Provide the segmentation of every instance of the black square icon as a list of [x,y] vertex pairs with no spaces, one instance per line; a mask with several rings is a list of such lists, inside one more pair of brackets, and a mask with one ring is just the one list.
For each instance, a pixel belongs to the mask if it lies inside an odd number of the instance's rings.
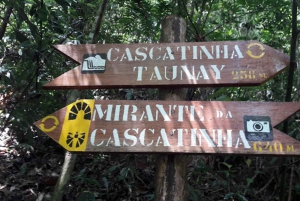
[[82,74],[97,73],[104,73],[106,69],[106,63],[107,55],[104,53],[100,53],[96,54],[87,54],[83,55],[82,68],[81,70]]
[[246,139],[250,141],[272,141],[274,140],[272,127],[271,122],[271,120],[269,116],[245,116],[243,117],[244,121],[244,127],[245,131]]

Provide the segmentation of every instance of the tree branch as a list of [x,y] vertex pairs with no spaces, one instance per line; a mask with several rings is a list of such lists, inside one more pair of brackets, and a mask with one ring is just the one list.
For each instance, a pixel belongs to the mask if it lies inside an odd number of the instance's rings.
[[12,12],[13,8],[12,6],[8,6],[4,15],[3,21],[1,26],[0,29],[0,39],[1,41],[5,33],[7,26],[7,25],[9,21],[10,16]]
[[96,16],[94,25],[92,31],[89,36],[89,41],[90,39],[91,44],[95,44],[97,42],[97,38],[99,33],[102,21],[104,14],[105,8],[108,1],[109,0],[103,0],[101,3],[101,4],[97,13],[97,16]]

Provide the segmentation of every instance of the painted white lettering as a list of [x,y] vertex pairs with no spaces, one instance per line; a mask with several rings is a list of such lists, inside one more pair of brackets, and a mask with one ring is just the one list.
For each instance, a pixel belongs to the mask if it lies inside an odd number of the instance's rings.
[[140,121],[143,121],[143,118],[148,118],[148,121],[154,121],[152,111],[150,105],[146,105],[145,109],[146,107],[146,115],[145,117],[145,112],[144,110],[140,118]]
[[213,134],[211,135],[213,135],[212,140],[215,141],[216,141],[216,137],[215,132],[217,130],[213,129],[212,130]]
[[207,72],[204,66],[202,64],[200,67],[200,71],[198,72],[197,79],[198,80],[203,77],[203,79],[209,79]]
[[216,76],[215,75],[216,79],[221,79],[220,75],[220,71],[225,67],[225,65],[222,65],[219,71],[219,69],[218,69],[217,65],[211,65],[211,66],[214,71]]
[[132,56],[132,55],[129,48],[127,48],[126,47],[125,52],[122,56],[120,60],[121,61],[125,60],[123,59],[128,59],[128,61],[133,61]]
[[[119,137],[118,130],[117,129],[113,129],[113,134],[114,142],[115,144],[113,145],[117,146],[121,146]],[[108,142],[109,144],[109,141]]]
[[238,58],[244,58],[237,44],[236,46],[235,44],[234,49],[232,53],[231,58],[232,59],[236,56],[238,56]]
[[[143,129],[140,134],[139,136],[139,140],[142,145],[145,146],[145,142],[146,129],[144,129]],[[146,146],[151,146],[152,145],[154,141],[152,139],[151,142],[149,142]],[[147,129],[148,130],[152,133],[150,134],[154,134],[154,131],[156,130],[152,129]]]
[[216,45],[216,59],[219,59],[220,57],[220,45]]
[[216,111],[217,114],[217,118],[221,118],[223,116],[223,112],[219,110]]
[[[177,129],[178,135],[178,142],[177,146],[183,146],[183,129]],[[173,129],[173,132],[175,132],[175,129]]]
[[200,129],[200,131],[202,135],[208,144],[209,147],[215,147],[215,145],[208,134],[206,130],[207,129]]
[[193,59],[198,59],[197,54],[197,46],[193,46]]
[[226,117],[227,118],[232,118],[232,116],[231,111],[228,111]]
[[116,105],[115,108],[114,121],[119,121],[120,111],[121,105]]
[[138,69],[137,74],[137,80],[135,81],[142,81],[143,77],[142,78],[143,73],[143,69],[145,69],[146,72],[148,68],[147,67],[139,66],[137,67],[133,67],[133,71],[137,71],[135,69],[137,68]]
[[235,147],[238,148],[239,144],[239,140],[241,137],[241,140],[245,148],[251,148],[251,146],[250,146],[248,141],[247,140],[245,136],[245,134],[243,130],[240,130],[239,132],[240,138],[238,138],[237,142]]
[[213,46],[211,46],[212,50],[212,54],[209,52],[205,46],[201,46],[199,47],[203,50],[201,51],[200,49],[200,59],[202,59],[202,51],[203,51],[208,59],[214,59],[212,55],[214,50]]
[[163,105],[156,104],[156,107],[159,109],[157,110],[156,111],[156,122],[158,119],[158,110],[162,116],[163,116],[165,122],[166,121],[171,121],[171,120],[163,107]]
[[137,112],[137,106],[136,105],[132,105],[132,110],[131,115],[132,121],[137,121],[137,118],[135,114],[133,114]]
[[[199,118],[199,121],[204,121],[204,116],[200,117],[200,112],[198,110],[197,114]],[[202,105],[199,106],[203,111],[204,107],[203,105]]]
[[157,66],[155,66],[154,69],[154,71],[151,76],[150,80],[153,80],[151,79],[156,78],[158,80],[162,80],[162,78],[159,70]]
[[[224,48],[223,52],[224,52],[223,58],[226,59],[228,59],[228,45],[224,45],[223,48]],[[222,54],[222,51],[221,52]]]
[[[177,75],[177,66],[173,66],[171,67],[173,68],[168,70],[172,72],[172,76],[171,80],[172,80],[176,79]],[[171,79],[167,77],[167,73],[168,75],[167,70],[168,72],[167,68],[169,67],[165,66],[164,65],[165,71],[165,76],[166,80],[170,80]]]
[[181,66],[182,70],[181,71],[181,81],[183,78],[183,71],[184,73],[187,77],[189,79],[195,79],[194,74],[195,74],[194,70],[194,66],[192,66],[191,71],[192,69],[192,74],[187,67],[188,66]]
[[191,129],[191,146],[197,146],[197,138],[198,140],[200,148],[202,146],[201,141],[201,137],[199,133],[197,136],[197,129]]
[[135,61],[143,61],[147,59],[147,54],[144,52],[140,51],[140,49],[143,49],[147,51],[147,47],[138,47],[135,51],[136,55],[137,55],[141,57],[139,58],[136,56],[135,57]]
[[170,47],[166,47],[166,51],[164,55],[162,60],[171,59],[169,60],[174,60],[174,54],[173,56],[174,53],[171,49]]
[[[95,140],[97,132],[98,129],[97,129],[96,129],[92,131],[90,139],[90,143],[94,146],[101,146],[104,142],[104,141],[103,139],[100,143],[96,144],[95,145]],[[105,135],[106,133],[106,129],[100,129],[98,130],[102,131],[102,134]]]
[[108,121],[112,121],[111,120],[113,105],[109,104],[108,106],[107,104],[107,110],[103,111],[101,105],[102,104],[95,104],[95,108],[92,121],[95,121],[95,119],[98,112],[98,116],[101,120],[103,118],[106,113],[106,119],[104,120]]
[[[195,106],[192,106],[191,104],[189,114],[190,114],[189,117],[190,117],[190,121],[195,121],[195,114],[194,116],[195,112]],[[186,109],[188,109],[188,106],[186,106]]]
[[186,47],[189,51],[190,50],[190,46],[182,46],[178,47],[177,46],[177,50],[178,52],[179,48],[181,49],[181,60],[186,60]]
[[124,105],[123,117],[122,120],[124,121],[128,121],[129,105]]
[[[224,115],[222,111],[218,110],[216,112],[216,117],[218,118],[222,118],[223,116]],[[224,113],[226,113],[226,118],[232,118],[232,116],[231,111],[227,111],[227,114],[225,111]]]
[[217,129],[218,137],[218,143],[217,147],[223,147],[223,138],[222,129]]
[[[123,146],[135,146],[137,142],[137,138],[138,137],[134,136],[134,134],[130,134],[129,131],[132,130],[136,132],[137,134],[139,129],[138,128],[136,129],[129,129],[125,130],[124,134],[124,138],[125,138],[123,141]],[[131,145],[127,144],[128,143],[124,140],[127,139],[133,141]]]
[[167,137],[166,130],[165,129],[161,129],[160,132],[161,136],[158,137],[157,141],[156,146],[159,146],[160,142],[161,144],[160,139],[162,138],[163,147],[164,146],[170,146],[170,144]]
[[179,122],[183,122],[183,112],[184,106],[182,105],[178,105],[178,120]]
[[121,51],[118,49],[120,48],[110,48],[107,53],[107,60],[112,61],[117,61],[118,59],[118,57],[117,57],[113,59],[111,58],[113,49],[117,52]]
[[232,130],[227,130],[227,147],[232,147]]
[[155,48],[159,50],[160,51],[161,51],[161,47],[152,47],[149,52],[149,56],[151,60],[158,60],[162,57],[161,56],[157,56],[155,59],[153,54],[154,48]]

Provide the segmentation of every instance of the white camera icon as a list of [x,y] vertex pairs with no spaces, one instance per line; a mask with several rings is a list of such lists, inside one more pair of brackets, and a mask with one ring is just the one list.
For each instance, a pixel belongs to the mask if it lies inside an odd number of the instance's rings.
[[247,132],[270,132],[270,123],[267,121],[254,121],[250,120],[246,122],[247,130]]

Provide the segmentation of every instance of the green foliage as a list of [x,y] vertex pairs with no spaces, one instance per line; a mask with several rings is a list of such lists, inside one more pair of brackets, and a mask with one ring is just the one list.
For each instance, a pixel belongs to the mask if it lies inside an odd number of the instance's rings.
[[235,200],[244,201],[248,201],[246,198],[238,193],[229,193],[225,195],[224,200]]
[[86,191],[80,194],[80,196],[75,200],[78,201],[96,201],[94,194],[91,192]]
[[[55,44],[78,43],[85,44],[94,22],[95,14],[101,1],[76,0],[45,0],[41,1],[25,0],[2,0],[0,6],[2,20],[8,5],[13,7],[4,36],[0,42],[0,140],[9,139],[8,143],[0,146],[6,146],[22,155],[33,153],[43,158],[45,153],[62,155],[61,149],[33,126],[34,122],[65,106],[67,91],[44,91],[42,85],[72,68],[77,66],[50,47]],[[111,0],[108,4],[98,39],[98,43],[157,43],[160,38],[161,20],[168,15],[177,14],[186,19],[187,25],[186,41],[258,40],[285,53],[289,53],[291,33],[291,3],[287,0],[216,0],[212,1],[204,0],[173,0]],[[278,193],[272,186],[279,186],[278,177],[281,173],[277,165],[282,161],[278,158],[197,156],[192,161],[193,165],[189,166],[189,186],[190,200],[266,200],[267,196],[278,197]],[[96,155],[92,157],[92,161],[81,164],[74,172],[73,179],[75,185],[66,190],[76,195],[70,200],[94,200],[98,199],[109,200],[153,200],[154,177],[153,158],[129,155],[119,156]],[[283,101],[286,93],[287,74],[283,73],[259,87],[237,87],[203,88],[195,89],[194,100],[242,101]],[[86,98],[140,100],[158,99],[157,89],[113,89],[111,90],[97,90],[84,92]],[[293,171],[294,177],[291,193],[296,197],[300,195],[299,172],[295,167]],[[295,122],[290,125],[289,135],[300,140],[299,127]],[[19,166],[16,172],[24,177],[32,168],[29,164],[25,163]],[[292,98],[299,102],[299,81],[296,77]],[[299,161],[289,163],[298,168]],[[141,164],[146,164],[149,166],[141,168]],[[0,27],[5,23],[1,21]]]

